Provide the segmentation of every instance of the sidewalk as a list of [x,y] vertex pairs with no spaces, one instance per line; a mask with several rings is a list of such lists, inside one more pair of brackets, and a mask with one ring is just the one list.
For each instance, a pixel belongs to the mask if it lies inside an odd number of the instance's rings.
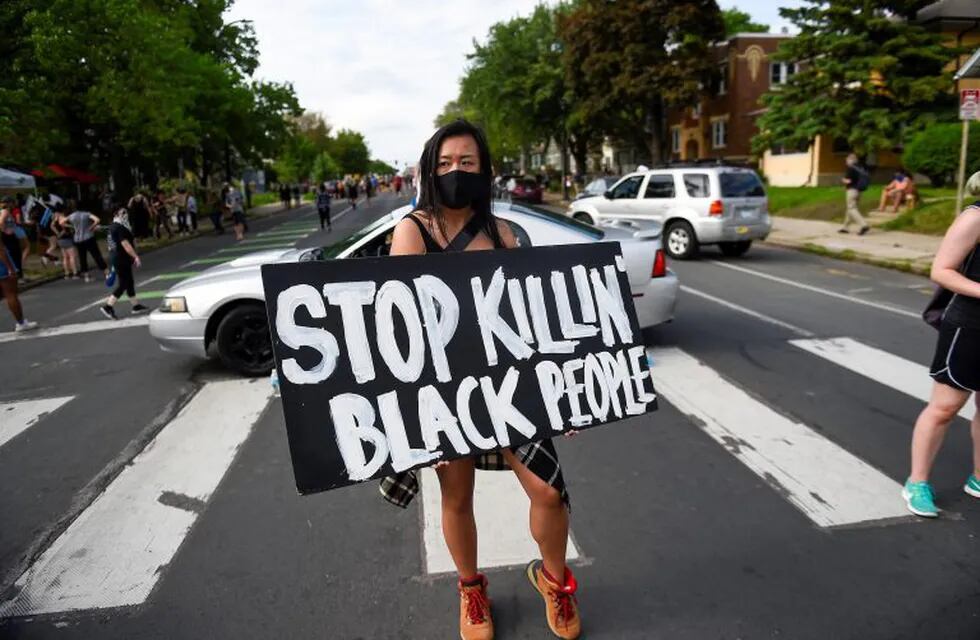
[[865,236],[858,236],[854,227],[850,234],[839,234],[840,223],[772,216],[773,226],[767,242],[838,258],[856,260],[882,266],[928,275],[934,257],[943,237],[904,232],[881,230],[873,227]]

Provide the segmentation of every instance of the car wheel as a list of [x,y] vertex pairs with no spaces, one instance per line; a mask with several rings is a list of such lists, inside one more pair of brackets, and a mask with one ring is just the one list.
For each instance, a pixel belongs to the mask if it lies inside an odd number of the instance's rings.
[[575,220],[583,222],[587,224],[594,225],[593,218],[589,214],[582,212],[578,212],[572,215]]
[[665,248],[668,255],[673,258],[681,260],[689,259],[695,257],[699,250],[699,244],[696,236],[690,224],[681,220],[675,220],[668,225],[665,234]]
[[719,243],[719,247],[723,255],[730,257],[739,257],[745,254],[750,248],[752,243],[751,239],[750,241],[726,242]]
[[217,353],[223,364],[237,373],[250,377],[268,375],[274,365],[271,336],[265,307],[257,304],[249,304],[235,307],[224,317],[218,327],[216,334]]

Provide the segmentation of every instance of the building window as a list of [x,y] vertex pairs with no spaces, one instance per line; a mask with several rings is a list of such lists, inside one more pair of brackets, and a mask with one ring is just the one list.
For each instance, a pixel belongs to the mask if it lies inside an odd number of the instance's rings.
[[786,84],[791,77],[797,73],[797,64],[785,62],[772,62],[770,65],[770,77],[771,85],[774,86]]
[[691,108],[692,119],[698,119],[701,115],[702,110],[700,102],[696,104]]
[[718,95],[725,95],[727,92],[727,83],[728,67],[727,63],[720,66],[720,77],[718,85]]
[[727,144],[727,120],[721,119],[713,121],[711,124],[712,134],[712,148],[725,148]]
[[673,153],[679,153],[681,149],[681,128],[676,126],[671,128],[671,149]]
[[808,153],[810,146],[807,142],[796,146],[779,143],[780,144],[774,144],[770,150],[771,155],[787,155],[791,154]]

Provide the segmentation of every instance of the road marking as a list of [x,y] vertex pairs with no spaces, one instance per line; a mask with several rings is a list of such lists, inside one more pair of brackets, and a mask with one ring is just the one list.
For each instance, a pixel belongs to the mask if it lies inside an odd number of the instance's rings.
[[712,369],[677,348],[652,348],[647,352],[655,364],[651,369],[656,389],[668,402],[687,415],[709,435],[821,527],[834,527],[903,517],[908,515],[900,494],[902,486],[865,462],[803,424],[783,416],[722,377]]
[[[526,525],[530,502],[513,472],[477,470],[474,492],[474,508],[480,539],[478,547],[478,567],[483,568],[500,567],[526,564],[529,560],[540,556],[540,552]],[[431,468],[423,468],[421,472],[422,492],[422,507],[425,571],[429,574],[455,572],[456,569],[445,543],[441,527],[441,495],[437,475]],[[578,548],[569,535],[566,559],[573,560],[581,557]]]
[[251,244],[275,241],[276,240],[285,240],[293,238],[298,239],[304,238],[314,232],[313,230],[309,231],[304,230],[297,232],[283,232],[273,233],[269,232],[257,234],[256,238],[243,240],[240,244]]
[[147,326],[149,318],[145,315],[117,320],[106,320],[69,324],[20,333],[8,332],[0,333],[0,344],[39,338],[56,337],[116,329]]
[[[825,359],[833,363],[927,403],[929,401],[934,383],[929,374],[929,368],[849,338],[837,338],[822,340],[790,340],[792,345]],[[975,403],[968,401],[958,414],[968,420],[972,420],[976,412]]]
[[228,256],[224,257],[219,257],[203,258],[190,261],[186,265],[204,264],[208,264],[210,265],[226,263],[236,259],[234,256]]
[[272,249],[280,249],[293,248],[295,243],[287,243],[279,242],[272,244],[265,244],[253,246],[238,246],[222,248],[217,251],[217,253],[249,253]]
[[0,617],[22,616],[136,605],[144,602],[185,538],[268,403],[272,389],[264,379],[234,380],[208,383],[76,519],[14,584],[15,597],[0,606]]
[[798,335],[808,337],[815,335],[814,333],[783,321],[714,296],[681,284],[681,290],[686,293],[697,296],[736,311],[763,321],[788,330]]
[[202,271],[179,271],[169,273],[161,274],[151,279],[152,280],[181,280],[199,275]]
[[921,313],[912,311],[887,304],[866,300],[819,287],[798,282],[759,271],[711,259],[710,263],[722,267],[801,289],[842,300],[907,317],[921,319]]
[[0,447],[30,427],[36,424],[47,415],[55,411],[74,397],[72,396],[49,398],[34,400],[22,400],[0,403]]

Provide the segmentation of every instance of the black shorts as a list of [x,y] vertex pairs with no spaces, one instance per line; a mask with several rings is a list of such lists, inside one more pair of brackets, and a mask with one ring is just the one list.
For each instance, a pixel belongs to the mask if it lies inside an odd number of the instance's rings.
[[245,213],[241,212],[233,212],[232,215],[233,224],[238,225],[246,225],[246,217]]
[[956,389],[966,391],[980,391],[980,330],[960,327],[943,322],[941,328],[934,358],[929,374],[936,381]]

